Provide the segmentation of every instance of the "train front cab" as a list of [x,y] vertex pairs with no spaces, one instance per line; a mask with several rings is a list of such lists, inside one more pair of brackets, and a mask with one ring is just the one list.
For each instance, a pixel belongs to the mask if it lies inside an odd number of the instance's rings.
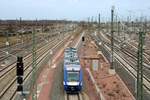
[[65,69],[64,74],[64,90],[68,93],[74,93],[78,92],[82,90],[83,83],[82,82],[82,76],[83,78],[82,74],[82,70],[78,71],[68,71],[68,73]]

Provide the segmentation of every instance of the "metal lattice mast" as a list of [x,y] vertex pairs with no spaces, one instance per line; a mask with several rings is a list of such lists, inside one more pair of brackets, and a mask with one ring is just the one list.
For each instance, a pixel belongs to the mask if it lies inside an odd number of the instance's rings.
[[111,67],[109,68],[114,69],[114,61],[113,63],[114,59],[113,61],[114,58],[114,54],[113,56],[114,50],[114,24],[113,26],[114,22],[114,6],[112,6],[111,13]]
[[32,96],[32,100],[37,100],[36,89],[37,88],[36,85],[36,49],[35,36],[35,27],[33,27],[32,38],[32,71],[33,69],[32,74],[32,83],[33,91]]
[[137,73],[137,100],[143,100],[143,48],[145,36],[145,32],[139,32],[139,37],[138,52],[138,58]]

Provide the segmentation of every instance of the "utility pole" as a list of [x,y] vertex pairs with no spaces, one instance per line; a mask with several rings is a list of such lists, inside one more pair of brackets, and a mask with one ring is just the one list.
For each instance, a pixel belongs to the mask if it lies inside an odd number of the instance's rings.
[[91,22],[93,25],[93,17],[92,15]]
[[130,25],[130,19],[128,15],[127,17],[127,27],[131,26]]
[[4,34],[6,34],[6,43],[7,53],[6,51],[7,59],[5,60],[5,64],[8,64],[9,58],[9,54],[8,56],[9,52],[10,47],[9,49],[10,44],[9,41],[9,37],[8,32],[10,31],[8,31]]
[[120,36],[120,21],[118,21],[118,36]]
[[88,24],[90,23],[90,17],[87,18]]
[[114,31],[117,31],[118,23],[118,18],[116,14],[115,19],[115,24]]
[[114,51],[114,25],[113,27],[114,21],[114,6],[112,6],[111,13],[111,65],[110,69],[114,69],[114,61],[113,63],[114,59],[113,61],[114,57],[114,53],[113,55]]
[[95,17],[95,22],[93,23],[97,24],[97,17]]
[[109,22],[107,22],[106,25],[107,32],[109,32]]
[[98,18],[99,20],[99,32],[101,29],[101,18],[100,13]]
[[135,33],[134,30],[134,22],[133,21],[131,22],[132,26],[132,32],[130,33]]
[[[36,67],[36,47],[35,34],[35,26],[33,26],[32,39],[32,71],[33,69],[32,74],[32,83],[33,91],[32,96],[32,100],[37,100],[37,91],[36,78],[37,78],[36,75],[37,68]],[[36,22],[37,24],[37,19]]]
[[89,30],[90,22],[90,17],[88,17],[88,21],[87,26],[88,24],[88,28]]
[[[22,22],[22,18],[20,16],[19,25],[21,31],[22,31]],[[24,40],[23,42],[23,32],[22,32],[21,33],[21,42],[23,45]]]
[[143,28],[145,33],[147,33],[147,18],[145,18],[144,27],[145,28]]

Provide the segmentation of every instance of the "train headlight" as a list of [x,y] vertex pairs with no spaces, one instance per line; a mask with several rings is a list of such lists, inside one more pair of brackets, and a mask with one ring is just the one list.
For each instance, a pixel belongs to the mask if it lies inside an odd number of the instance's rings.
[[66,83],[67,82],[63,81],[63,84],[66,85]]

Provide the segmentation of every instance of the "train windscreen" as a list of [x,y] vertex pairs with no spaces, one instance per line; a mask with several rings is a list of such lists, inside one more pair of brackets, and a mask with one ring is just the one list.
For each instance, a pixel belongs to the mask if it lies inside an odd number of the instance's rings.
[[69,82],[79,81],[79,72],[68,72],[67,74],[67,78],[68,82]]

